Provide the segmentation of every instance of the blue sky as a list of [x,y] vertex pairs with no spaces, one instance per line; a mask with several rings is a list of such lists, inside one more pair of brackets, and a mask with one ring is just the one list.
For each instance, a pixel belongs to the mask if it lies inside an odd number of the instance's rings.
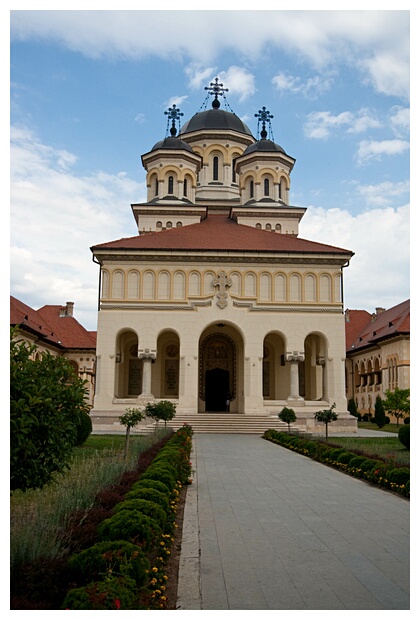
[[409,50],[409,11],[239,11],[235,10],[117,11],[20,10],[11,12],[10,49],[11,188],[10,193],[10,293],[35,308],[74,300],[76,318],[89,329],[96,329],[98,271],[89,249],[92,245],[137,234],[130,204],[146,199],[145,174],[139,158],[167,133],[165,110],[175,102],[187,119],[199,110],[206,96],[204,88],[216,75],[228,90],[227,102],[256,135],[257,123],[254,114],[264,105],[271,113],[274,138],[296,162],[291,178],[290,203],[308,208],[299,228],[301,237],[353,250],[355,255],[345,273],[345,307],[374,311],[376,306],[390,307],[410,297],[409,254]]

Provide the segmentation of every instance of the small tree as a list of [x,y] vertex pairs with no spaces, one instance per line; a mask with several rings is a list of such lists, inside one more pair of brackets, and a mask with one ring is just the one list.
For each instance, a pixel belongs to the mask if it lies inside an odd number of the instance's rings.
[[386,412],[394,416],[397,420],[397,427],[399,424],[399,420],[404,418],[410,414],[410,389],[401,389],[396,387],[394,391],[386,390],[385,395],[385,399],[383,402],[383,406]]
[[375,405],[375,422],[378,426],[380,428],[384,427],[386,423],[385,408],[384,410],[383,402],[379,394],[376,398]]
[[126,427],[125,452],[125,460],[128,461],[129,445],[129,441],[131,429],[135,427],[141,420],[145,419],[146,415],[145,412],[135,408],[126,408],[125,412],[122,416],[118,417],[121,424]]
[[77,443],[78,429],[82,418],[88,414],[86,382],[76,376],[70,362],[62,357],[56,357],[47,352],[43,352],[38,359],[33,359],[38,347],[18,339],[18,330],[12,328],[10,336],[10,459],[11,489],[31,489],[42,488],[52,480],[56,474],[63,473],[69,466],[74,447]]
[[288,431],[290,434],[290,425],[294,422],[296,421],[296,415],[293,409],[285,407],[278,414],[279,419],[288,424]]
[[335,402],[329,409],[317,411],[314,417],[319,421],[325,424],[326,432],[326,439],[328,439],[328,425],[333,421],[337,420],[338,414],[333,411],[336,406]]
[[166,428],[166,423],[174,418],[176,413],[176,405],[167,400],[163,400],[157,403],[147,403],[145,410],[145,416],[153,418],[156,422],[156,429],[160,420],[163,420]]

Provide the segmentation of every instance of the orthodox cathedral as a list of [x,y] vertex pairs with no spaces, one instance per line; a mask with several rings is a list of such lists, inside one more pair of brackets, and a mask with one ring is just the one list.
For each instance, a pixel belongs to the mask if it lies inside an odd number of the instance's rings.
[[297,415],[295,427],[312,432],[324,432],[324,425],[316,423],[314,412],[334,405],[339,416],[331,430],[355,432],[357,420],[347,412],[345,380],[345,320],[343,306],[343,271],[354,254],[349,250],[299,238],[299,224],[307,209],[289,204],[290,178],[296,160],[272,139],[270,112],[264,107],[257,112],[258,134],[256,139],[247,125],[229,109],[223,85],[216,79],[205,89],[208,95],[201,109],[181,127],[182,112],[174,105],[167,110],[168,134],[141,157],[147,179],[147,201],[130,205],[138,230],[137,235],[92,246],[93,259],[100,265],[100,281],[95,394],[92,415],[94,429],[112,430],[127,407],[139,407],[165,399],[176,404],[178,423],[218,420],[221,429],[242,432],[246,421],[257,420],[262,430],[273,427],[283,406],[291,407]]

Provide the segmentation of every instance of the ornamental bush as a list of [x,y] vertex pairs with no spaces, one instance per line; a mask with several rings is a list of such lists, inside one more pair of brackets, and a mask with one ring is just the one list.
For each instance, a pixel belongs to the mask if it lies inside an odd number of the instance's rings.
[[343,464],[349,464],[352,459],[354,458],[354,454],[349,452],[343,452],[342,454],[338,455],[337,460],[338,463]]
[[92,421],[90,416],[87,412],[83,411],[79,416],[79,418],[76,422],[76,430],[77,434],[76,441],[76,445],[80,446],[84,444],[92,432]]
[[139,545],[146,551],[150,550],[157,542],[161,535],[162,531],[158,523],[153,519],[137,511],[122,511],[105,520],[98,526],[98,535],[101,540],[125,540]]
[[135,581],[125,576],[112,576],[103,581],[92,582],[86,586],[70,590],[66,596],[61,609],[78,610],[113,610],[118,609],[131,610],[140,608],[137,602],[137,594]]
[[398,486],[405,485],[410,479],[410,469],[405,467],[401,467],[399,468],[395,468],[388,472],[387,477],[389,481],[398,485]]
[[68,566],[72,576],[77,583],[85,583],[98,580],[100,576],[108,573],[125,575],[134,580],[138,586],[144,585],[148,576],[147,572],[150,568],[148,560],[144,553],[138,546],[123,540],[110,541],[100,542],[81,552],[70,557],[68,561]]
[[404,425],[399,428],[398,434],[398,438],[402,445],[409,450],[410,448],[410,425],[408,424],[409,425]]
[[136,490],[145,488],[150,489],[154,489],[169,497],[170,492],[166,484],[157,480],[146,479],[138,480],[131,488],[131,492]]
[[[136,498],[134,499],[128,499],[120,503],[115,506],[115,513],[118,513],[122,511],[133,510],[140,512],[150,517],[156,521],[163,530],[167,519],[167,512],[158,504],[149,500],[141,498]],[[142,489],[146,491],[148,489]],[[150,491],[154,491],[152,488]]]
[[144,474],[140,477],[140,481],[151,480],[156,480],[164,483],[170,492],[174,489],[176,481],[176,477],[169,471],[160,467],[154,467],[151,465]]
[[162,493],[155,489],[137,488],[137,489],[128,493],[125,498],[127,500],[146,500],[154,503],[161,507],[166,514],[169,508],[169,501],[168,496]]

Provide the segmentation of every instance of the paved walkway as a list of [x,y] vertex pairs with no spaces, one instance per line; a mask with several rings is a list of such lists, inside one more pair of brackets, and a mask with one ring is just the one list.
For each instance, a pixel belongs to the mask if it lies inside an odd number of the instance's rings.
[[185,511],[177,608],[189,610],[409,610],[409,501],[355,479],[267,441],[256,435],[195,434],[192,457],[195,474],[193,483],[188,489]]

